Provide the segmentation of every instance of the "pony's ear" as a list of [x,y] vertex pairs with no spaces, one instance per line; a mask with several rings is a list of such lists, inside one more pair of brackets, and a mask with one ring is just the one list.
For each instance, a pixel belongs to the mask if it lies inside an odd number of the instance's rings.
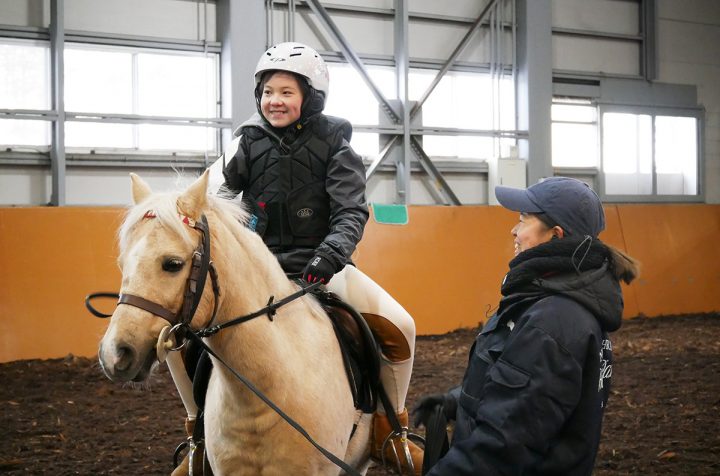
[[188,216],[194,219],[199,219],[203,209],[205,208],[207,200],[208,174],[208,169],[203,174],[180,195],[177,201],[178,209]]
[[130,173],[131,180],[132,184],[132,196],[134,204],[139,204],[152,194],[152,191],[147,183],[137,175],[134,173]]

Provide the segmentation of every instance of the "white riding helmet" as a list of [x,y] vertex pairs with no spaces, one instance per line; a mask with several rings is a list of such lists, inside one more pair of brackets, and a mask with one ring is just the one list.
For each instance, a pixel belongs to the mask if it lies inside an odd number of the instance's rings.
[[298,74],[306,78],[311,87],[323,93],[326,98],[329,91],[329,75],[327,67],[321,56],[312,48],[304,44],[293,42],[285,42],[270,47],[260,58],[255,71],[255,81],[256,87],[260,83],[263,72],[271,70],[278,70],[287,71]]

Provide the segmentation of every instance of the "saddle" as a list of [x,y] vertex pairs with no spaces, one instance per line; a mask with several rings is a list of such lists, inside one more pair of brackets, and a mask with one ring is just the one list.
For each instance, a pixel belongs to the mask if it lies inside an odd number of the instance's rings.
[[314,294],[330,318],[340,345],[347,376],[352,392],[355,408],[360,409],[364,414],[374,412],[377,406],[378,391],[380,387],[379,379],[380,365],[380,348],[364,317],[351,306],[329,291],[315,291]]

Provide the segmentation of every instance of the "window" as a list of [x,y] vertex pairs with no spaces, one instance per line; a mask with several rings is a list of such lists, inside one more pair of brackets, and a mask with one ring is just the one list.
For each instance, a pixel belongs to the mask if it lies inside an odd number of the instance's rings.
[[662,195],[698,195],[697,159],[698,155],[697,147],[698,143],[697,137],[698,119],[689,117],[655,116],[655,141],[654,145],[655,157],[655,166],[657,178],[657,194]]
[[[217,116],[217,55],[151,52],[128,48],[101,49],[82,45],[66,46],[65,95],[66,111],[76,113],[104,113],[187,118],[213,118]],[[145,151],[218,152],[215,129],[195,126],[155,124],[122,124],[103,122],[69,122],[66,126],[66,147],[112,149],[131,149]]]
[[604,180],[604,194],[622,196],[694,196],[699,194],[698,181],[698,117],[667,115],[649,109],[647,113],[605,111],[602,116],[602,169]]
[[588,100],[554,99],[551,109],[552,121],[552,163],[554,167],[598,167],[598,148],[597,107]]
[[[515,130],[514,84],[510,78],[493,81],[488,74],[451,72],[445,75],[425,102],[422,109],[422,127],[487,130]],[[330,64],[330,92],[325,110],[327,114],[343,117],[356,125],[379,126],[381,113],[376,99],[357,72],[350,65]],[[500,141],[491,137],[469,134],[457,136],[448,131],[448,135],[424,135],[422,140],[425,153],[434,157],[485,159],[495,156],[503,143],[514,144],[514,140],[509,139]],[[367,71],[386,99],[391,100],[397,99],[394,69],[385,67],[368,67]],[[408,96],[411,102],[419,100],[435,77],[437,71],[419,70],[410,70]],[[352,143],[354,149],[363,156],[377,156],[381,145],[378,133],[354,132]]]
[[[35,42],[3,40],[0,44],[0,69],[3,73],[0,77],[0,109],[35,110],[50,110],[49,59],[47,47]],[[20,148],[46,148],[50,143],[50,122],[36,120],[0,119],[0,144]]]
[[[187,125],[191,119],[217,118],[218,114],[218,55],[186,52],[167,52],[136,48],[67,43],[64,54],[64,100],[67,117],[65,124],[65,146],[78,152],[95,151],[155,151],[216,154],[219,147],[217,128]],[[50,110],[50,85],[49,46],[40,42],[4,41],[0,46],[0,68],[5,74],[0,79],[0,108],[45,111]],[[0,145],[17,149],[50,145],[50,121],[0,119]],[[167,117],[178,118],[178,125],[168,125]]]
[[[700,195],[698,166],[700,153],[698,149],[700,113],[693,109],[652,106],[624,106],[603,104],[599,106],[588,99],[554,98],[552,108],[552,163],[554,167],[586,169],[591,168],[599,172],[599,193],[605,198],[630,201],[651,201],[666,198],[696,197]],[[566,174],[574,174],[571,170],[562,170]],[[578,170],[577,175],[584,175],[583,171]]]

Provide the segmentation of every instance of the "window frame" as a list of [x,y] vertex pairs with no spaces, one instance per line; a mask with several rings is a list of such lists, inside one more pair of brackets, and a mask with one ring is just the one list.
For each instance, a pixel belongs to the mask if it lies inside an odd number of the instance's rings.
[[[77,159],[78,164],[91,160],[95,163],[104,162],[108,165],[127,164],[127,157],[133,157],[144,162],[149,159],[159,165],[175,163],[182,158],[207,162],[209,157],[213,157],[221,152],[222,144],[221,138],[222,130],[232,127],[230,119],[220,118],[221,91],[220,84],[221,61],[219,52],[176,48],[166,49],[153,45],[118,45],[99,42],[67,41],[62,46],[66,48],[106,52],[120,51],[132,54],[133,72],[132,91],[133,113],[108,113],[64,110],[64,120],[58,117],[57,111],[51,109],[0,109],[4,113],[0,118],[7,120],[14,119],[31,119],[45,122],[50,125],[57,121],[63,125],[72,122],[87,122],[99,124],[133,124],[133,145],[129,148],[119,148],[98,146],[88,147],[65,146],[65,155]],[[154,54],[201,57],[215,57],[213,67],[215,76],[213,84],[215,100],[209,107],[216,116],[207,118],[193,117],[177,117],[136,114],[138,90],[137,75],[137,54]],[[137,127],[145,124],[154,124],[196,127],[203,129],[215,129],[214,133],[209,130],[213,137],[212,150],[161,149],[139,149]],[[0,151],[0,160],[4,163],[15,162],[15,158],[33,156],[47,157],[52,146],[52,137],[49,137],[49,144],[41,146],[26,146],[22,144],[6,144],[12,150]],[[41,39],[2,38],[0,40],[3,44],[40,46],[47,52],[46,74],[48,87],[50,85],[52,73],[49,58],[51,46],[49,41]],[[51,93],[49,88],[45,93],[49,97]]]
[[[615,203],[703,203],[705,199],[704,170],[704,111],[700,108],[665,106],[652,106],[626,105],[598,102],[598,130],[599,160],[596,186],[598,195],[604,202]],[[604,167],[604,136],[603,119],[605,113],[619,113],[650,116],[652,127],[652,193],[645,195],[605,194],[606,181]],[[657,181],[655,143],[655,120],[657,116],[686,117],[695,118],[697,122],[696,147],[697,193],[693,195],[657,195]]]

